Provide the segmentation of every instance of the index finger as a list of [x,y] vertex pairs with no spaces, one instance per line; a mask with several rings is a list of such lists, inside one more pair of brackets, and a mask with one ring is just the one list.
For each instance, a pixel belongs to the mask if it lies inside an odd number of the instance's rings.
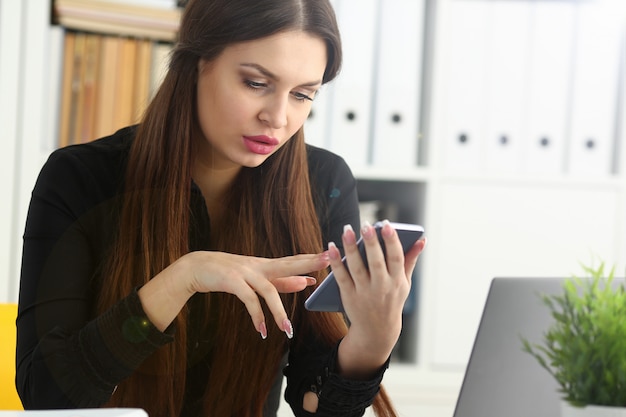
[[328,251],[317,254],[302,254],[264,260],[260,267],[267,279],[282,278],[307,274],[324,269],[329,265]]

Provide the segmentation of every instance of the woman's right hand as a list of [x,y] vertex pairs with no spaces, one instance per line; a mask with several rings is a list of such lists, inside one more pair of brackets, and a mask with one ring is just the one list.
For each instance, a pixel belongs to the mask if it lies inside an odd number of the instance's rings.
[[139,295],[145,312],[152,323],[162,331],[170,324],[190,297],[195,293],[224,292],[232,294],[239,298],[245,305],[257,330],[263,338],[267,337],[267,330],[259,296],[264,299],[278,327],[286,333],[288,337],[292,337],[293,330],[278,292],[289,293],[300,291],[311,285],[315,284],[315,280],[305,275],[326,268],[329,264],[327,252],[316,254],[306,254],[276,258],[266,258],[238,255],[221,252],[197,251],[185,255],[161,272],[139,290]]

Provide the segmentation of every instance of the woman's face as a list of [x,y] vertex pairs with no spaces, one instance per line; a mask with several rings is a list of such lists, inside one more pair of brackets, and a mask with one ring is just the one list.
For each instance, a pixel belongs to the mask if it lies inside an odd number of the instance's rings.
[[305,121],[310,111],[312,100],[320,86],[327,60],[326,47],[322,40],[300,31],[289,31],[252,41],[230,45],[212,62],[200,60],[197,88],[197,104],[199,123],[204,137],[199,146],[201,163],[209,165],[214,169],[232,168],[238,166],[254,167],[261,164],[289,140]]

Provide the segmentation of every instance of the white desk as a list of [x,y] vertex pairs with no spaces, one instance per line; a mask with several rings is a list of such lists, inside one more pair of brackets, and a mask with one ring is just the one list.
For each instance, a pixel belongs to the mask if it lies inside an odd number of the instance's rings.
[[148,417],[148,415],[143,409],[129,408],[99,408],[97,409],[83,409],[61,410],[39,410],[17,411],[0,411],[0,417]]

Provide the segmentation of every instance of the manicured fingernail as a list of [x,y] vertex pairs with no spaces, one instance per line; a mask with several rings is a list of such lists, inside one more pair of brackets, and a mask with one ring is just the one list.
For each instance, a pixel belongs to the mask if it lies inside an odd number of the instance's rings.
[[306,277],[307,282],[307,286],[311,286],[316,284],[317,280],[315,278],[311,277]]
[[264,341],[267,337],[267,330],[265,322],[262,322],[259,326],[259,331],[261,335],[262,339],[264,339]]
[[382,221],[383,227],[382,232],[383,232],[385,236],[389,237],[392,236],[393,232],[393,228],[390,223],[389,220],[386,219]]
[[321,260],[328,261],[330,259],[329,252],[330,251],[325,251],[323,252],[322,252],[320,256],[323,259]]
[[368,221],[364,221],[362,224],[361,229],[361,233],[365,238],[369,238],[373,236],[373,230],[371,225]]
[[352,244],[356,242],[356,235],[351,225],[350,224],[346,224],[345,226],[344,224],[343,235],[342,239],[344,243],[349,245]]
[[289,319],[285,319],[283,322],[283,329],[289,339],[292,339],[293,337],[293,328],[291,323]]
[[329,254],[329,258],[334,260],[339,258],[337,247],[335,243],[331,241],[331,242],[328,243],[328,248],[329,248],[328,252]]

